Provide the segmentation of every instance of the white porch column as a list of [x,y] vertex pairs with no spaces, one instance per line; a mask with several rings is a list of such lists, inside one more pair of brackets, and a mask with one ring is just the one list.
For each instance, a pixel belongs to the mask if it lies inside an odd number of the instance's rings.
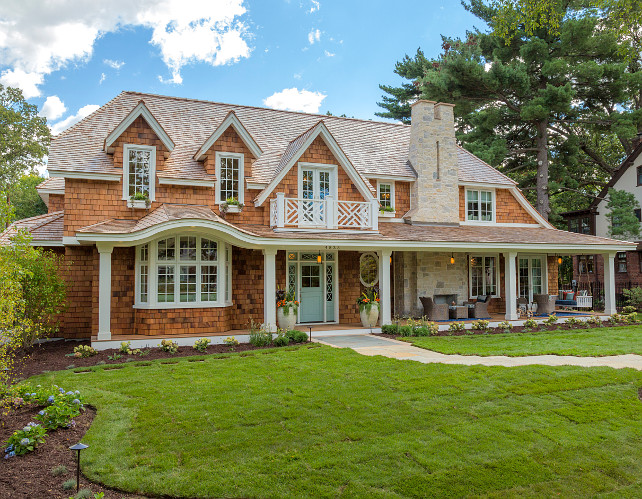
[[[615,253],[603,254],[604,266],[604,280],[605,314],[611,315],[616,313],[615,280]],[[593,300],[596,301],[598,297],[593,297]]]
[[392,250],[388,249],[382,249],[379,253],[379,268],[380,310],[381,314],[380,321],[380,325],[387,325],[392,324],[391,309],[391,276],[390,272],[391,268],[390,262],[391,258]]
[[264,326],[272,331],[276,331],[277,327],[276,312],[276,265],[275,260],[277,249],[271,248],[263,249],[264,261]]
[[508,253],[504,253],[505,263],[505,289],[506,309],[505,320],[516,320],[519,318],[517,312],[517,271],[516,266],[517,252],[510,252]]
[[112,286],[111,285],[111,263],[113,248],[111,245],[103,245],[99,244],[97,247],[99,254],[99,305],[98,328],[98,332],[97,336],[98,340],[111,340],[110,322]]

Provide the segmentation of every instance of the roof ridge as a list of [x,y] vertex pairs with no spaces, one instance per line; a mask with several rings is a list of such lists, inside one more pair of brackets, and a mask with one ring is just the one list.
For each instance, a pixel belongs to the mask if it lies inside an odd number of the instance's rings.
[[86,120],[87,120],[95,114],[111,105],[117,99],[127,91],[121,91],[120,93],[108,101],[104,104],[100,106],[94,111],[58,134],[53,137],[52,140],[59,138],[65,135],[70,132],[75,128]]
[[209,100],[184,97],[171,96],[133,91],[122,91],[119,95],[123,94],[144,95],[166,99],[170,99],[184,101],[200,102],[204,103],[229,106],[239,108],[244,108],[257,109],[281,113],[287,113],[308,116],[318,116],[322,118],[326,118],[335,119],[341,121],[349,120],[373,124],[377,124],[400,127],[407,127],[411,126],[403,123],[393,123],[376,120],[370,120],[357,118],[343,117],[331,115],[327,115],[316,113],[308,113],[297,111],[293,111],[277,109],[267,107],[247,105],[235,104]]
[[60,211],[51,213],[50,215],[54,215],[50,218],[45,220],[41,223],[34,226],[29,229],[31,231],[38,229],[47,225],[59,219],[64,216],[64,210]]
[[469,155],[473,157],[480,162],[496,171],[497,173],[505,178],[511,182],[515,185],[519,184],[518,183],[499,170],[483,160],[471,152],[466,149],[462,146],[458,145],[456,145],[458,148]]

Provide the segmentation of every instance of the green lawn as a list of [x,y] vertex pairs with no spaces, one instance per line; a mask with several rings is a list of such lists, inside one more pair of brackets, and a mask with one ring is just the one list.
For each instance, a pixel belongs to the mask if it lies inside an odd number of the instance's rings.
[[170,365],[157,361],[106,371],[102,365],[83,375],[69,371],[51,372],[31,379],[37,383],[55,383],[66,389],[79,389],[99,412],[83,441],[91,446],[83,455],[83,471],[92,479],[132,492],[194,497],[318,497],[533,496],[585,496],[605,492],[638,498],[642,491],[642,407],[636,392],[642,384],[642,373],[632,370],[533,366],[516,368],[440,365],[362,356],[350,350],[305,346],[288,350],[254,352],[248,356],[233,354],[226,358],[206,357],[202,363],[183,358]]
[[553,331],[547,332],[516,333],[461,336],[400,338],[419,347],[446,354],[490,356],[498,355],[515,356],[545,355],[600,356],[628,354],[642,354],[642,326],[620,327]]

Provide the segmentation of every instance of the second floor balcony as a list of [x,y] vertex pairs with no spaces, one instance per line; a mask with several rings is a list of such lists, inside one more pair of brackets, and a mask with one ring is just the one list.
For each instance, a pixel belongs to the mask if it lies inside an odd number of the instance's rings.
[[356,201],[347,201],[335,200],[330,194],[323,199],[308,199],[286,198],[284,193],[277,193],[276,198],[270,201],[270,224],[271,228],[304,229],[345,229],[378,231],[379,202],[375,200],[362,202]]

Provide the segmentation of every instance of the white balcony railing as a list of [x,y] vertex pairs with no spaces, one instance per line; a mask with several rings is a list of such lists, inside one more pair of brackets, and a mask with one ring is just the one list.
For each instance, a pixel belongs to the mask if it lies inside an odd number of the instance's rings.
[[270,201],[270,226],[277,228],[314,228],[337,229],[378,230],[378,216],[379,204],[375,199],[369,202],[345,201],[338,201],[329,196],[322,200],[286,198],[284,193],[277,193],[277,198]]

